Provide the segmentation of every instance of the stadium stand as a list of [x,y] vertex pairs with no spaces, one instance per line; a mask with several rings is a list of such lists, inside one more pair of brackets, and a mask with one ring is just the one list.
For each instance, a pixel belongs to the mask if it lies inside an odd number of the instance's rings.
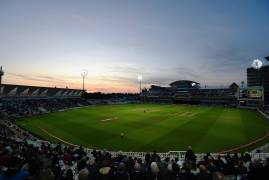
[[88,101],[91,105],[102,104],[119,104],[136,103],[140,103],[141,101],[139,95],[140,94],[124,93],[112,93],[106,94],[99,92],[95,92],[97,93],[84,93],[82,97],[88,100]]
[[64,109],[77,107],[89,105],[88,101],[85,100],[81,98],[54,98],[32,99],[21,99],[17,98],[19,99],[4,99],[0,100],[0,115],[3,117],[7,117],[13,119],[15,119],[25,117],[52,112],[57,111]]
[[65,109],[89,105],[88,101],[82,98],[81,97],[84,91],[82,90],[63,88],[57,88],[33,86],[18,85],[4,84],[0,84],[0,117],[10,119],[14,119],[52,112],[61,110]]
[[164,87],[153,85],[147,90],[143,91],[142,96],[143,100],[148,102],[167,103],[176,103],[197,104],[205,104],[222,105],[237,106],[237,94],[238,84],[233,83],[227,88],[201,88],[199,83],[194,81],[184,80],[180,80],[171,83],[169,87]]

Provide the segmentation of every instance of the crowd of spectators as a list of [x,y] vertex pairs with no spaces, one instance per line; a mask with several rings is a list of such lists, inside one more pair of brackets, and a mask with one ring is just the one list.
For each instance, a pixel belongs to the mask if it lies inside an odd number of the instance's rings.
[[27,117],[39,114],[47,113],[52,112],[63,109],[77,107],[89,105],[88,101],[84,99],[80,98],[58,98],[36,99],[21,99],[15,98],[17,99],[2,99],[0,102],[0,111],[2,116],[6,116],[15,119],[23,117]]
[[[203,159],[198,161],[193,151],[189,148],[184,159],[177,158],[173,159],[167,158],[163,159],[155,152],[151,153],[147,153],[143,159],[133,157],[129,157],[120,154],[114,157],[108,152],[104,150],[100,151],[94,150],[88,154],[82,147],[74,147],[58,144],[40,143],[39,145],[27,143],[26,140],[10,138],[4,133],[0,133],[0,180],[28,180],[32,179],[43,180],[220,180],[229,177],[233,179],[260,180],[269,178],[269,159],[265,160],[257,159],[252,159],[249,154],[236,154],[232,155],[228,154],[224,156],[214,157],[208,152]],[[4,127],[0,126],[0,132],[5,132]]]

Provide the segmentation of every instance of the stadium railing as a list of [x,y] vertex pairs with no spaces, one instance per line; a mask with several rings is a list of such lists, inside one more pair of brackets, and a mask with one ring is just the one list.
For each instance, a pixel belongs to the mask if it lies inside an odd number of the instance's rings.
[[255,149],[250,152],[254,153],[258,151],[258,150],[262,152],[269,152],[269,143],[266,144]]
[[261,114],[267,119],[269,120],[269,115],[266,114],[266,113],[259,109],[256,110]]
[[[114,151],[100,150],[102,151],[110,153],[112,157],[116,157],[119,155],[123,155],[134,158],[139,158],[143,160],[144,162],[145,158],[145,155],[149,152],[128,152],[118,151]],[[173,159],[177,158],[182,161],[185,160],[185,155],[186,151],[168,151],[170,152],[162,153],[157,153],[160,157],[162,159],[168,158]],[[260,159],[264,160],[267,158],[269,158],[269,153],[257,153],[249,152],[251,153],[247,153],[251,156],[252,159]],[[28,140],[27,143],[30,144],[31,144],[37,147],[40,147],[42,143],[50,144],[53,148],[53,146],[57,146],[57,144],[53,144],[47,141],[44,141],[40,140],[36,141]],[[204,156],[206,156],[206,153],[195,153],[196,156],[198,161],[203,160]],[[216,159],[218,156],[223,157],[227,156],[227,154],[211,153],[211,156]],[[84,151],[88,154],[91,154],[94,150],[95,149],[85,148],[84,147]],[[230,153],[231,156],[235,155],[237,153]],[[63,147],[66,145],[62,144]]]

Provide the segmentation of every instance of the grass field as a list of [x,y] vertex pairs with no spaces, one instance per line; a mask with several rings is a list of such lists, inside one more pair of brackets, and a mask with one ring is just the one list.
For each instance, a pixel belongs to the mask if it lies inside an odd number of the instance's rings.
[[[156,150],[159,152],[166,152],[170,150],[185,150],[190,144],[196,152],[216,152],[239,146],[250,142],[265,135],[269,129],[269,125],[262,115],[255,111],[249,110],[230,108],[212,106],[178,105],[140,104],[129,104],[127,105],[101,105],[69,110],[17,121],[17,123],[32,132],[48,140],[55,142],[60,141],[50,135],[53,135],[71,143],[85,146],[91,148],[105,148],[109,150],[138,151],[151,151]],[[123,139],[120,135],[123,131],[125,135]]]

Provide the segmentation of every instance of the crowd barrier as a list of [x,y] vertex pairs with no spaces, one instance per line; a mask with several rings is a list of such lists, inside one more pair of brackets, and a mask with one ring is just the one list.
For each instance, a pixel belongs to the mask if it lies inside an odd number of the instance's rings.
[[[99,150],[101,151],[110,153],[112,157],[117,157],[118,155],[122,155],[134,158],[139,158],[143,160],[144,162],[145,158],[145,155],[148,153],[152,154],[152,152],[131,152],[115,151]],[[168,158],[173,159],[177,158],[182,161],[184,161],[186,151],[168,151],[170,152],[161,153],[157,153],[160,157],[162,159]],[[251,156],[252,159],[259,159],[264,160],[268,158],[269,158],[269,153],[259,153],[249,152],[251,153],[247,153]],[[59,144],[53,144],[47,141],[38,140],[36,141],[27,140],[27,144],[31,144],[37,147],[41,146],[41,144],[50,144],[53,148],[53,146],[57,146]],[[213,153],[209,154],[215,159],[217,159],[220,155],[220,157],[224,157],[228,155],[227,154]],[[207,153],[195,153],[196,156],[198,161],[202,160],[206,154]],[[89,155],[96,149],[84,148],[84,151]],[[235,153],[230,153],[231,156],[235,155]],[[63,147],[67,145],[61,144]]]

